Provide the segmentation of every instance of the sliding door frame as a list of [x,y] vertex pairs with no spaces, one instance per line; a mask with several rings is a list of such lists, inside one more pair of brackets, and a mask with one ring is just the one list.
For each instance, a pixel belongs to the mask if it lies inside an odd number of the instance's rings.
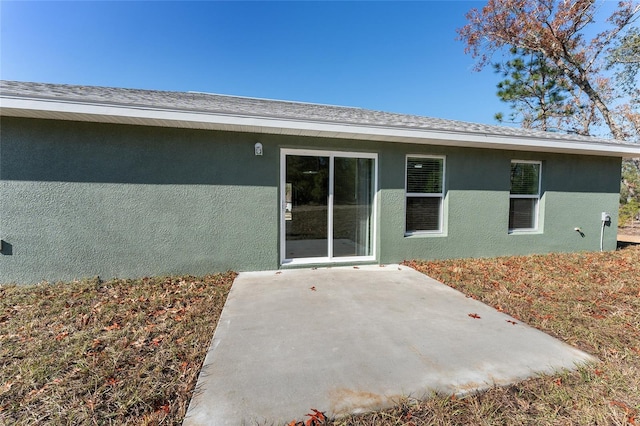
[[[280,207],[280,265],[289,265],[320,264],[371,262],[375,261],[377,257],[377,231],[378,225],[377,221],[378,173],[378,154],[369,152],[334,151],[305,149],[286,149],[282,148],[280,158],[280,195],[279,199]],[[329,182],[327,207],[328,211],[327,235],[328,257],[317,257],[286,259],[286,171],[287,163],[286,159],[288,155],[323,157],[329,157]],[[334,189],[335,171],[334,166],[335,158],[352,158],[373,159],[374,163],[372,173],[373,185],[371,203],[371,220],[370,228],[371,236],[371,255],[365,256],[355,256],[333,257],[333,247],[334,211],[333,213],[335,188]]]

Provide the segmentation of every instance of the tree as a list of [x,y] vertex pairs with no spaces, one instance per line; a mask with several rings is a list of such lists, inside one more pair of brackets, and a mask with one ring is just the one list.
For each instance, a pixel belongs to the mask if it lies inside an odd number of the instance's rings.
[[[616,79],[619,83],[620,87],[630,98],[630,103],[620,106],[619,113],[622,119],[622,124],[625,128],[627,134],[635,136],[635,142],[640,142],[640,83],[638,80],[638,74],[640,70],[640,28],[632,27],[626,35],[616,42],[614,48],[612,48],[608,57],[607,69],[611,69],[617,66]],[[635,164],[638,172],[640,172],[640,159],[636,159]]]
[[607,59],[608,60],[607,69],[614,68],[617,64],[621,68],[617,71],[616,76],[621,85],[622,89],[636,100],[640,99],[640,90],[637,78],[640,61],[640,29],[637,27],[632,27],[626,35],[616,42],[615,47],[612,48]]
[[589,41],[585,41],[585,29],[594,22],[598,6],[596,0],[489,0],[481,11],[474,8],[466,16],[469,23],[458,30],[459,38],[466,43],[466,51],[478,59],[476,70],[484,69],[494,53],[510,48],[540,56],[551,72],[570,84],[568,90],[573,91],[575,101],[587,107],[591,105],[606,124],[614,138],[627,141],[631,136],[626,133],[620,118],[616,113],[614,101],[620,100],[609,80],[602,72],[607,65],[614,66],[622,64],[611,59],[616,49],[621,49],[617,59],[623,56],[630,42],[624,42],[626,36],[633,33],[629,29],[640,13],[640,5],[630,1],[621,1],[607,21],[610,28],[598,34]]
[[[503,101],[511,104],[513,112],[509,117],[509,121],[516,122],[520,116],[520,122],[523,128],[539,128],[545,131],[556,129],[555,121],[570,116],[574,110],[565,102],[570,95],[567,84],[554,67],[548,65],[543,55],[537,52],[532,53],[514,47],[509,50],[514,57],[508,61],[493,64],[495,72],[506,78],[497,85],[498,89],[497,95]],[[504,118],[502,113],[497,113],[496,119],[502,122]]]
[[[629,1],[620,1],[616,9],[607,20],[609,27],[587,41],[586,34],[595,21],[600,4],[595,0],[489,0],[482,11],[474,8],[467,13],[468,24],[458,30],[459,39],[466,43],[466,52],[478,59],[476,70],[480,70],[489,64],[494,52],[509,53],[513,59],[493,65],[507,79],[498,84],[498,96],[504,101],[510,103],[515,116],[521,116],[523,127],[536,127],[548,131],[552,126],[565,131],[588,135],[604,121],[614,139],[640,142],[640,85],[637,78],[640,67],[640,29],[633,25],[640,14],[640,4]],[[640,158],[623,162],[621,202],[626,207],[640,206]]]
[[640,175],[633,161],[624,161],[622,165],[620,203],[620,223],[623,224],[630,221],[637,220],[640,215]]
[[[493,63],[494,70],[506,78],[497,85],[499,98],[510,105],[512,112],[509,116],[509,122],[515,123],[519,122],[523,128],[536,128],[546,131],[564,131],[581,135],[590,135],[592,127],[601,124],[601,119],[594,105],[586,99],[583,93],[563,77],[551,63],[540,53],[527,53],[521,49],[511,48],[510,52],[515,58],[503,62]],[[494,117],[500,122],[504,122],[504,114],[498,112]],[[602,87],[603,96],[607,93]]]

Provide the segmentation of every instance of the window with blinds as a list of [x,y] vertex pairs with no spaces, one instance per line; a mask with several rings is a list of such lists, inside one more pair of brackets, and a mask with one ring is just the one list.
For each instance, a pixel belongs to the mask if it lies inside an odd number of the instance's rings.
[[408,156],[406,160],[406,235],[425,232],[442,232],[442,216],[444,189],[444,157],[422,156]]
[[537,230],[538,226],[538,209],[540,194],[541,170],[541,162],[531,161],[521,161],[515,160],[511,162],[510,183],[509,231],[530,231]]

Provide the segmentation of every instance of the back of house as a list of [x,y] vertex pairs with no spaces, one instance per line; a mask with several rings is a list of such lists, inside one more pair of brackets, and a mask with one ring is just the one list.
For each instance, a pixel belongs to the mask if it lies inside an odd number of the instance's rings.
[[0,240],[0,283],[27,283],[99,276],[103,278],[177,274],[199,275],[231,269],[238,271],[367,263],[386,264],[414,258],[433,259],[615,249],[621,159],[640,156],[640,146],[608,140],[334,106],[206,94],[2,81],[0,91],[1,136],[0,141]]

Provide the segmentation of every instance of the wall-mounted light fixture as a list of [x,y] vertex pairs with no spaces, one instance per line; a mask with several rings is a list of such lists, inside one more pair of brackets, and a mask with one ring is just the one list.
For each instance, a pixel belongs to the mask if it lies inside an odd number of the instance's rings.
[[260,142],[256,142],[254,148],[256,157],[257,156],[262,156],[263,154],[263,146]]

